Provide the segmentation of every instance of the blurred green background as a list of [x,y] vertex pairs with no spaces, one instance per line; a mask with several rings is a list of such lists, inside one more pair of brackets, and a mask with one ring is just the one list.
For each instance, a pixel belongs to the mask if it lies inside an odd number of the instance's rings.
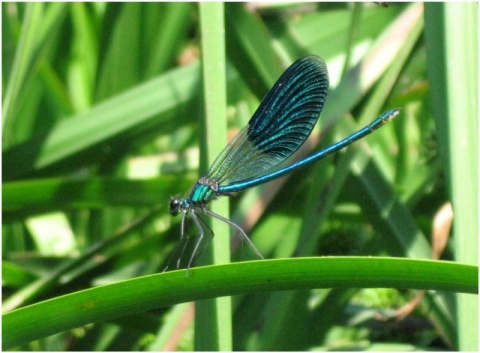
[[[197,3],[2,3],[2,169],[2,280],[4,312],[53,297],[104,284],[161,272],[179,238],[179,219],[168,215],[169,196],[186,196],[198,177],[203,108],[200,59],[202,31]],[[263,97],[282,72],[296,59],[311,54],[320,55],[328,65],[331,93],[305,152],[310,152],[341,139],[391,107],[402,107],[401,116],[347,151],[295,172],[287,179],[249,190],[230,200],[231,219],[242,226],[265,257],[358,255],[433,258],[478,264],[477,152],[478,66],[477,4],[391,4],[387,7],[372,3],[229,3],[224,6],[227,67],[227,120],[230,138],[246,124]],[[475,296],[428,291],[417,308],[402,320],[394,320],[395,310],[412,300],[417,292],[400,289],[321,289],[255,294],[233,297],[232,344],[233,350],[442,350],[477,349],[477,303]],[[80,327],[20,346],[21,350],[194,350],[192,308],[189,303]],[[448,220],[436,229],[432,221],[446,202],[453,202],[455,221],[451,239]],[[233,235],[232,242],[233,261],[256,259]],[[435,255],[432,249],[432,234],[443,231],[446,248]]]

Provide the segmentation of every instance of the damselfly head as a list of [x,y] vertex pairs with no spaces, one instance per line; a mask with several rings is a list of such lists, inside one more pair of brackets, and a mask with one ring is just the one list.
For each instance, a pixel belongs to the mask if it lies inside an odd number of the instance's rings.
[[170,211],[170,213],[172,216],[176,216],[181,210],[182,201],[178,198],[171,198],[169,207]]

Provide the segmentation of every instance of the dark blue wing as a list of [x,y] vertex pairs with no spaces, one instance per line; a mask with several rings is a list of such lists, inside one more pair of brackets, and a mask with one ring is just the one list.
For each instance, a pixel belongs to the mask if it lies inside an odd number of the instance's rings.
[[320,57],[310,56],[293,63],[279,79],[268,93],[249,122],[225,148],[220,154],[212,165],[207,176],[208,179],[217,181],[221,185],[227,185],[247,179],[263,175],[267,171],[282,162],[295,152],[304,142],[311,132],[323,107],[328,89],[328,75],[326,65]]

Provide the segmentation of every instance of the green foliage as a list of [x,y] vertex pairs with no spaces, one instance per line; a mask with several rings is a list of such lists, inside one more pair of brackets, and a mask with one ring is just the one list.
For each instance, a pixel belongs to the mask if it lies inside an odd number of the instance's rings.
[[[455,292],[473,293],[478,286],[477,277],[476,256],[463,257],[456,238],[471,247],[477,241],[478,221],[455,216],[456,232],[441,257],[461,264],[415,260],[432,258],[431,238],[433,218],[445,201],[476,211],[476,205],[464,203],[467,197],[478,198],[477,178],[464,173],[465,185],[457,179],[463,165],[478,166],[478,157],[455,149],[456,137],[448,132],[458,117],[451,109],[456,98],[434,90],[449,85],[448,67],[460,70],[465,78],[478,76],[477,42],[470,34],[449,38],[434,34],[450,24],[431,14],[443,10],[442,4],[430,4],[425,19],[421,4],[300,4],[261,5],[230,3],[224,5],[226,57],[227,123],[232,134],[245,125],[264,94],[287,66],[300,57],[313,53],[324,58],[329,69],[330,92],[317,128],[298,156],[328,145],[367,123],[389,108],[402,107],[402,113],[392,122],[339,155],[321,161],[286,178],[245,192],[231,199],[231,219],[240,224],[267,259],[315,256],[315,267],[300,259],[240,263],[255,257],[232,235],[235,265],[160,274],[179,238],[178,220],[168,214],[169,195],[185,195],[198,177],[199,160],[216,141],[199,141],[221,124],[203,120],[203,103],[212,98],[202,87],[201,56],[208,64],[217,49],[200,47],[211,33],[202,21],[218,21],[202,14],[197,3],[2,3],[2,38],[3,264],[3,341],[22,350],[193,350],[191,305],[167,306],[189,301],[233,294],[232,313],[217,319],[217,327],[195,331],[213,335],[204,341],[216,340],[223,325],[232,325],[233,350],[381,349],[385,350],[458,349],[476,349],[475,343],[462,338],[476,336],[475,327],[459,326],[457,321],[472,314],[462,300],[478,300],[471,293],[460,296],[459,312],[454,309]],[[429,289],[418,308],[402,322],[380,322],[375,318],[408,302],[416,292],[394,288]],[[433,61],[429,45],[450,48],[442,42],[461,42],[475,53],[470,61],[451,63],[448,50]],[[477,151],[477,126],[471,126],[460,147]],[[476,109],[468,107],[462,127],[476,124]],[[479,88],[464,91],[460,98],[476,103]],[[399,261],[357,257],[366,255],[413,258]],[[196,316],[222,315],[222,302],[216,313],[201,309]],[[463,15],[477,11],[476,3],[459,10]],[[217,237],[228,237],[226,227],[215,231]],[[357,290],[369,287],[384,287],[388,289]],[[318,258],[336,255],[355,257]],[[462,156],[461,164],[450,163]]]

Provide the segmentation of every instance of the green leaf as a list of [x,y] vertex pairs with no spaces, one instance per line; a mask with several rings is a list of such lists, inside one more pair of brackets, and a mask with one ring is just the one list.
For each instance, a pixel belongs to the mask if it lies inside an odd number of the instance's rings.
[[189,301],[248,293],[306,288],[349,288],[359,286],[370,288],[376,287],[389,288],[407,288],[454,291],[474,294],[478,292],[478,267],[449,262],[386,258],[372,258],[339,257],[335,258],[306,258],[258,261],[190,269],[148,276],[78,292],[13,311],[3,315],[3,349],[9,349],[39,338],[86,324]]

